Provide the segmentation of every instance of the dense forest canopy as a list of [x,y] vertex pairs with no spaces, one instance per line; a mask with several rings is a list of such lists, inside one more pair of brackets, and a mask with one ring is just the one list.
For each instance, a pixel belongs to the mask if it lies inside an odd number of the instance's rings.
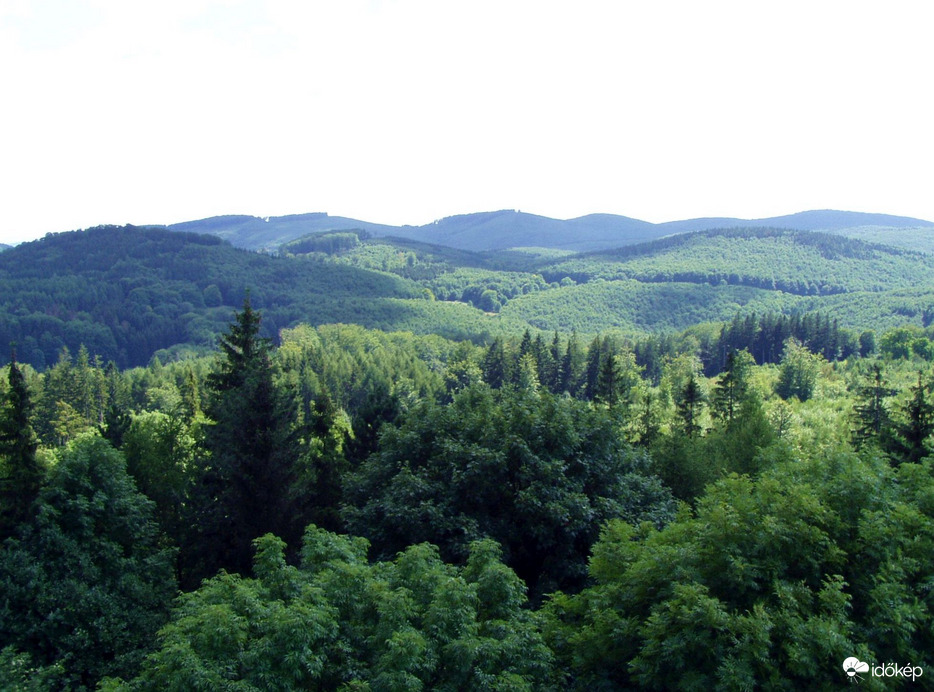
[[[238,250],[216,237],[110,227],[54,236],[2,253],[0,336],[14,343],[0,376],[0,689],[374,689],[828,689],[850,680],[842,664],[850,659],[931,675],[934,631],[934,295],[910,278],[928,267],[924,256],[828,236],[765,230],[703,233],[608,255],[575,255],[525,248],[499,257],[341,230],[299,238],[274,256]],[[773,257],[792,253],[824,288],[839,269],[852,274],[834,295],[799,295],[777,288],[648,278],[685,260],[686,246],[709,259],[728,242],[749,243],[744,277],[761,276]],[[593,274],[555,278],[544,269],[574,262]],[[906,272],[873,288],[879,265]],[[623,279],[597,275],[623,266],[645,273]],[[887,689],[887,681],[863,670],[867,689]],[[771,266],[791,280],[797,259]]]
[[726,321],[755,313],[833,313],[844,327],[861,331],[910,324],[927,327],[934,312],[929,256],[826,234],[760,229],[709,231],[682,235],[608,252],[575,255],[549,249],[519,248],[497,252],[475,252],[374,235],[363,229],[309,234],[284,245],[276,255],[238,250],[214,236],[134,227],[101,227],[85,231],[57,234],[14,248],[0,256],[0,343],[17,343],[20,360],[42,370],[54,365],[63,346],[75,354],[83,344],[93,356],[121,367],[145,365],[156,351],[165,361],[184,351],[207,352],[223,331],[230,314],[249,290],[253,304],[264,312],[263,335],[276,340],[279,330],[300,324],[354,323],[370,328],[431,333],[482,343],[528,329],[587,335],[614,330],[630,336],[684,329],[698,323]]

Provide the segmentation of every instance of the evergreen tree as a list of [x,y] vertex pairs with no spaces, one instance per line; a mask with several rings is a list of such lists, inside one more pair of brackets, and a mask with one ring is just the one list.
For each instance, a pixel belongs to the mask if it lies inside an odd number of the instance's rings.
[[298,457],[296,426],[297,412],[293,401],[276,389],[268,339],[259,337],[261,316],[253,310],[248,296],[227,333],[219,339],[222,352],[217,368],[207,379],[209,398],[206,413],[215,424],[205,427],[205,445],[210,453],[210,459],[203,471],[199,492],[197,525],[200,532],[186,557],[193,562],[189,578],[209,576],[219,568],[245,573],[250,570],[253,539],[266,533],[275,533],[294,546],[300,534],[293,511],[292,487],[295,461]]
[[563,358],[562,358],[559,372],[558,393],[566,392],[572,395],[576,395],[578,390],[578,383],[580,379],[580,374],[582,358],[576,334],[575,332],[568,341]]
[[557,330],[555,330],[549,351],[549,356],[550,370],[545,374],[544,381],[549,389],[554,393],[560,393],[560,381],[562,356],[560,346],[560,338]]
[[0,540],[13,534],[15,530],[28,516],[33,502],[38,494],[42,478],[42,472],[36,457],[38,442],[29,420],[33,405],[24,377],[16,362],[16,354],[14,349],[8,368],[9,389],[6,404],[0,412]]
[[853,407],[854,427],[852,431],[852,436],[855,447],[859,449],[864,447],[871,442],[882,443],[884,438],[891,430],[891,418],[885,400],[895,394],[897,390],[887,387],[883,377],[882,367],[880,363],[874,363],[872,369],[872,377],[870,383],[860,388],[857,393],[857,400]]
[[693,438],[701,432],[701,428],[699,420],[702,412],[705,397],[695,374],[692,371],[684,387],[680,392],[676,403],[678,415],[682,422],[684,432],[688,438]]
[[605,355],[608,350],[608,342],[601,339],[598,334],[592,341],[588,350],[586,364],[584,388],[584,395],[586,399],[593,400],[597,398],[601,369]]
[[930,401],[928,395],[931,390],[931,384],[923,382],[923,375],[919,371],[917,384],[911,388],[911,397],[904,407],[903,411],[906,420],[896,426],[896,437],[893,447],[900,461],[911,463],[917,463],[930,452],[927,442],[934,430],[934,405]]
[[714,415],[728,425],[732,423],[738,411],[748,392],[748,371],[755,361],[746,349],[739,351],[732,351],[728,354],[725,368],[717,382],[712,395],[711,406]]
[[492,388],[497,389],[502,387],[508,380],[508,374],[504,348],[502,340],[497,336],[489,347],[481,365],[484,381]]
[[594,399],[612,406],[618,403],[620,398],[620,374],[616,356],[613,352],[608,352],[603,357],[599,372],[595,395]]

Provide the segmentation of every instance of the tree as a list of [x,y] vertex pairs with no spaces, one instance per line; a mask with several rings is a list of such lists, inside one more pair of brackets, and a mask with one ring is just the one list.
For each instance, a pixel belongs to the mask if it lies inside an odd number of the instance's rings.
[[294,464],[299,455],[296,431],[297,412],[294,401],[276,388],[269,341],[259,336],[261,316],[251,308],[249,296],[227,332],[219,341],[222,352],[215,370],[206,378],[210,397],[205,412],[213,424],[205,426],[205,445],[210,455],[203,468],[194,506],[199,534],[183,555],[192,571],[188,579],[200,579],[223,567],[229,571],[248,573],[251,563],[251,540],[270,531],[281,536],[295,547],[300,531],[292,511],[294,499],[291,492],[295,474]]
[[691,372],[683,388],[678,394],[676,405],[678,415],[681,420],[685,435],[689,438],[693,438],[701,432],[700,418],[706,398],[695,374]]
[[8,379],[9,387],[5,404],[0,411],[0,541],[14,533],[16,528],[29,517],[31,508],[40,488],[43,473],[36,456],[38,441],[30,422],[33,405],[23,374],[17,364],[15,349],[8,367]]
[[198,590],[182,597],[170,623],[160,632],[158,649],[148,658],[139,677],[128,684],[132,690],[168,690],[266,689],[483,690],[557,689],[561,678],[539,630],[539,619],[528,610],[524,584],[501,561],[498,545],[488,540],[471,543],[465,567],[443,564],[436,547],[426,544],[409,547],[390,562],[368,564],[366,540],[333,534],[312,525],[306,530],[300,568],[286,564],[284,542],[270,534],[255,540],[254,579],[224,573],[206,581]]
[[928,440],[934,431],[934,406],[929,399],[931,384],[923,381],[923,374],[919,371],[917,384],[910,389],[911,396],[903,408],[904,420],[895,425],[895,437],[892,446],[898,459],[903,462],[916,463],[929,454]]
[[165,623],[176,587],[173,569],[174,550],[166,548],[153,517],[153,503],[139,493],[127,473],[122,455],[96,434],[85,433],[61,451],[36,502],[37,511],[18,539],[9,539],[0,554],[0,642],[11,645],[39,668],[59,667],[54,689],[90,688],[105,675],[134,675],[157,630]]
[[756,363],[747,350],[732,351],[728,354],[725,368],[714,388],[711,399],[711,408],[714,415],[728,425],[732,423],[748,393],[748,379],[749,369]]
[[554,396],[542,390],[508,388],[494,391],[483,385],[461,390],[447,407],[427,401],[411,410],[397,427],[384,429],[379,450],[365,461],[347,483],[348,506],[345,513],[349,530],[372,540],[379,556],[388,557],[410,545],[426,541],[438,545],[445,560],[464,561],[470,540],[491,536],[503,546],[506,562],[526,581],[537,599],[557,586],[577,587],[584,576],[587,552],[602,522],[617,515],[664,524],[674,507],[669,493],[649,471],[647,456],[630,448],[622,435],[621,422],[612,410],[575,399]]
[[886,399],[894,395],[896,390],[887,386],[883,376],[882,365],[877,362],[872,365],[871,378],[870,382],[860,387],[857,392],[857,399],[853,407],[854,426],[852,430],[852,436],[855,447],[859,450],[871,443],[880,444],[886,444],[885,438],[891,433],[891,418],[886,403]]
[[774,390],[781,398],[786,400],[796,396],[802,402],[812,397],[817,381],[819,368],[823,360],[820,356],[812,353],[804,346],[794,339],[790,339],[786,342],[784,352],[779,370],[779,377]]

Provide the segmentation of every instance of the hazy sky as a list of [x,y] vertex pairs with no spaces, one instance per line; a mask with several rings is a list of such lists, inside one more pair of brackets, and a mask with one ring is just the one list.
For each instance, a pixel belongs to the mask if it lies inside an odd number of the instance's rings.
[[0,0],[0,242],[19,241],[58,231],[109,223],[170,223],[232,212],[262,216],[321,211],[375,222],[421,224],[452,214],[510,208],[560,218],[606,211],[656,222],[711,215],[750,218],[826,208],[898,214],[934,220],[934,102],[930,2],[655,0],[600,2],[392,0],[241,0]]

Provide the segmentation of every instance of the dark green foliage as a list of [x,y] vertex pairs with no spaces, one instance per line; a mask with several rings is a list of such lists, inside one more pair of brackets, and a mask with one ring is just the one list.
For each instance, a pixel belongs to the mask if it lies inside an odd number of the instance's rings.
[[696,375],[691,372],[683,388],[677,393],[676,404],[677,414],[680,420],[684,435],[688,438],[692,438],[698,435],[702,430],[700,419],[707,397],[701,388]]
[[218,361],[217,369],[206,378],[210,394],[205,413],[213,423],[205,427],[205,447],[211,453],[201,472],[193,506],[198,535],[182,554],[190,571],[186,584],[213,574],[220,568],[247,574],[251,563],[251,540],[270,532],[280,535],[295,547],[300,528],[292,511],[294,500],[291,493],[298,453],[295,402],[278,389],[274,381],[275,369],[271,361],[268,342],[260,336],[260,317],[247,298],[226,335],[219,340],[223,355]]
[[12,535],[21,524],[29,517],[41,483],[43,472],[36,457],[38,441],[31,425],[32,399],[14,352],[8,367],[8,388],[5,401],[0,397],[0,541]]
[[923,374],[919,371],[917,382],[910,390],[910,397],[903,407],[901,420],[895,424],[894,437],[889,445],[899,462],[917,463],[931,452],[929,441],[934,429],[934,404],[930,400],[932,385],[930,381],[925,381]]
[[56,689],[91,687],[104,675],[133,675],[166,618],[176,587],[173,571],[174,551],[162,547],[151,502],[138,492],[126,471],[122,456],[98,435],[84,435],[62,450],[35,505],[34,517],[22,527],[19,538],[9,539],[0,552],[0,648],[12,646],[33,665],[52,678]]
[[749,393],[748,372],[754,361],[748,351],[730,351],[727,359],[726,366],[719,378],[711,396],[711,408],[714,415],[728,425],[732,424],[742,405],[747,399]]
[[886,385],[881,364],[877,362],[872,365],[870,381],[859,388],[856,393],[857,399],[853,407],[854,426],[852,432],[854,446],[859,449],[871,444],[885,446],[890,442],[892,431],[892,422],[886,400],[895,394],[896,390]]
[[347,518],[349,530],[371,538],[380,556],[391,556],[406,546],[424,541],[436,543],[447,560],[464,561],[470,540],[490,536],[503,545],[506,561],[539,597],[558,585],[575,588],[581,585],[587,552],[602,522],[616,516],[664,524],[673,509],[669,495],[646,470],[647,459],[627,446],[611,413],[579,401],[528,390],[493,390],[481,385],[459,392],[448,407],[425,403],[412,410],[399,427],[384,431],[379,450],[364,463],[351,482]]
[[253,301],[266,311],[267,336],[302,319],[315,322],[358,321],[375,325],[385,321],[383,298],[414,298],[420,295],[417,287],[399,278],[352,267],[310,263],[237,250],[214,237],[135,227],[102,227],[84,231],[58,234],[17,246],[0,257],[0,343],[19,342],[21,359],[39,368],[51,366],[63,345],[75,353],[83,343],[89,352],[122,366],[146,364],[156,350],[184,342],[208,347],[223,330],[231,308],[238,303],[247,287],[254,286]]
[[244,689],[289,690],[299,689],[450,690],[556,689],[560,678],[554,670],[551,655],[538,630],[538,618],[523,607],[527,603],[522,582],[499,561],[499,550],[490,540],[471,544],[466,567],[456,568],[442,563],[433,545],[411,546],[389,563],[367,564],[365,540],[334,535],[311,525],[305,535],[302,566],[298,569],[285,564],[283,542],[271,535],[256,540],[255,580],[227,574],[215,577],[181,600],[169,625],[160,634],[159,649],[149,657],[141,675],[127,686],[138,691]]

